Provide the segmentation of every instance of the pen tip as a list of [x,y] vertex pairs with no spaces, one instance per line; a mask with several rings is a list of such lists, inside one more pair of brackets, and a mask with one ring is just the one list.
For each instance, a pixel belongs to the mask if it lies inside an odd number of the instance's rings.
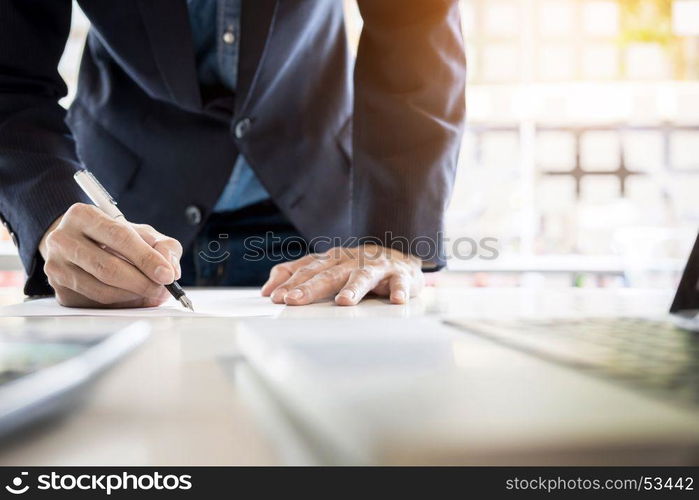
[[183,306],[190,310],[190,311],[194,312],[193,304],[192,303],[186,296],[182,296],[179,300]]

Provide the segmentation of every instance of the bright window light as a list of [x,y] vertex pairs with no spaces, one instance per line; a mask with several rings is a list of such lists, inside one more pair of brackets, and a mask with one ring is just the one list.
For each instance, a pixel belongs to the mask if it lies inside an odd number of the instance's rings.
[[683,36],[695,36],[699,35],[699,0],[675,0],[673,3],[673,30],[676,35]]

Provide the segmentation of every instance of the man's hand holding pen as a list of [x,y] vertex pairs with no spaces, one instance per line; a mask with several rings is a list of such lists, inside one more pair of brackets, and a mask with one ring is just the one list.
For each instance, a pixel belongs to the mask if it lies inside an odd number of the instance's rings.
[[180,258],[182,254],[182,247],[178,241],[161,234],[149,226],[115,220],[95,206],[77,203],[52,225],[41,240],[39,250],[45,262],[44,270],[60,304],[72,307],[110,307],[121,308],[158,306],[165,302],[170,295],[164,287],[180,277]]

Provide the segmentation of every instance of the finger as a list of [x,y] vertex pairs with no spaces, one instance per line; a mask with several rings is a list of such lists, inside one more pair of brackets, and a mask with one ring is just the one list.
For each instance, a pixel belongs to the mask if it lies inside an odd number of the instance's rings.
[[410,298],[411,280],[409,275],[400,272],[391,276],[389,280],[389,284],[390,302],[393,304],[407,304]]
[[96,302],[87,298],[68,288],[56,284],[52,284],[52,288],[54,289],[57,302],[62,306],[77,308],[75,307],[85,308],[104,307]]
[[131,224],[142,239],[170,262],[173,268],[176,280],[181,278],[181,271],[180,260],[182,256],[183,250],[182,246],[178,240],[166,236],[155,230],[152,226],[143,224]]
[[322,256],[317,256],[306,264],[296,269],[292,276],[280,285],[271,293],[272,300],[276,303],[284,303],[286,294],[291,290],[295,288],[302,283],[307,281],[316,275],[336,265],[336,261],[330,257]]
[[100,281],[82,269],[72,264],[66,264],[66,272],[53,277],[52,280],[60,286],[70,289],[87,298],[101,305],[134,301],[142,297],[137,294],[115,287],[106,284]]
[[106,304],[101,304],[84,296],[73,290],[61,286],[57,286],[53,288],[55,289],[57,302],[64,307],[97,308],[133,308],[154,307],[162,304],[167,298],[160,300],[140,297],[134,300],[120,303]]
[[369,267],[358,268],[352,272],[345,286],[343,287],[335,298],[335,302],[339,305],[348,306],[355,305],[381,281],[384,273],[380,272],[378,268]]
[[75,220],[79,223],[83,233],[96,242],[106,245],[127,259],[144,274],[153,281],[163,285],[173,283],[175,275],[170,262],[147,243],[143,239],[131,225],[110,218],[94,206],[77,204],[72,206],[66,214],[70,216],[70,220]]
[[347,282],[352,271],[353,263],[346,263],[341,265],[335,265],[313,276],[305,282],[300,284],[293,288],[285,295],[284,300],[287,305],[306,305],[331,296],[343,287]]
[[298,261],[294,261],[275,265],[270,271],[270,275],[268,279],[262,287],[261,292],[262,296],[270,296],[275,289],[292,275],[294,271],[294,266]]
[[[53,244],[60,246],[61,254],[70,262],[104,284],[131,292],[137,296],[153,298],[159,297],[163,289],[161,285],[150,280],[130,263],[101,248],[90,240],[75,238],[64,233],[60,233],[53,238]],[[53,266],[53,262],[47,262],[48,268],[46,273],[61,273],[63,265]]]
[[271,296],[276,289],[290,278],[296,270],[306,265],[314,260],[316,256],[315,254],[309,254],[299,259],[275,265],[270,272],[270,276],[266,283],[262,286],[262,296]]

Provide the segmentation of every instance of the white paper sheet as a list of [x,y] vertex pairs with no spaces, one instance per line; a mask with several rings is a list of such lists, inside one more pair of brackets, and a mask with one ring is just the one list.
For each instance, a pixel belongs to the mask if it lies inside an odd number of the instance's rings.
[[269,298],[261,297],[258,289],[187,289],[187,295],[194,305],[195,313],[184,308],[172,298],[162,306],[154,308],[130,309],[91,309],[69,308],[60,306],[54,298],[45,298],[33,300],[28,300],[22,303],[0,307],[0,317],[13,316],[31,317],[36,316],[96,316],[119,317],[151,318],[166,317],[246,317],[277,316],[285,306],[273,304]]

